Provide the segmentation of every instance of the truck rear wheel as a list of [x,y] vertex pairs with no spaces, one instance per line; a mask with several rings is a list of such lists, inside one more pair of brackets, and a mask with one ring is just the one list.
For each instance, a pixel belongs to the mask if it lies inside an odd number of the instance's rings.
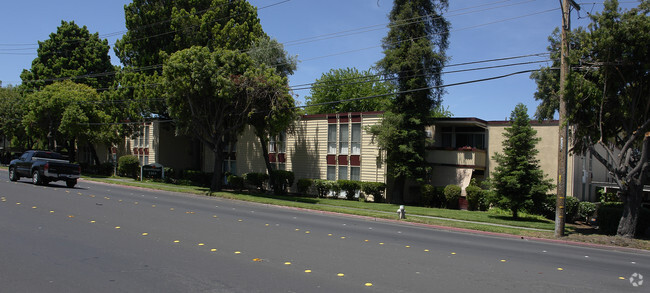
[[44,182],[39,171],[38,170],[34,170],[32,174],[32,181],[34,185],[40,185]]
[[16,172],[14,167],[10,167],[12,168],[9,168],[9,180],[11,181],[15,181],[19,180],[19,177]]
[[77,184],[77,180],[76,179],[66,180],[66,185],[68,188],[72,188]]

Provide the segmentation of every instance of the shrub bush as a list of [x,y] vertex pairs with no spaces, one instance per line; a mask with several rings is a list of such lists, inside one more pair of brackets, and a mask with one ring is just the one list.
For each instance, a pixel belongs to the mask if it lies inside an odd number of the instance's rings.
[[320,179],[313,179],[313,184],[317,191],[317,194],[319,198],[326,198],[331,188],[331,183],[332,181]]
[[[616,235],[618,227],[623,211],[623,203],[617,202],[607,202],[605,203],[601,203],[597,210],[597,220],[600,232],[607,235]],[[644,208],[640,208],[637,222],[636,233],[637,237],[643,235],[650,225],[650,210]]]
[[460,198],[461,194],[461,187],[456,185],[447,185],[444,189],[444,193],[446,201],[446,206],[444,207],[451,209],[457,209],[459,208],[458,199]]
[[588,222],[595,212],[596,210],[596,204],[591,202],[579,202],[577,215],[577,219],[584,220],[582,221]]
[[578,207],[580,203],[580,202],[576,197],[570,196],[566,196],[565,201],[565,218],[568,222],[572,223],[577,219],[578,211]]
[[330,181],[330,192],[331,192],[333,196],[331,197],[338,199],[340,196],[341,188],[337,181]]
[[185,169],[187,170],[183,170],[183,172],[182,179],[187,180],[188,180],[193,184],[191,185],[206,186],[210,186],[212,178],[213,173],[209,173],[203,172],[199,170]]
[[288,189],[293,185],[295,178],[294,173],[290,171],[280,170],[273,170],[271,173],[270,178],[274,189],[274,193],[278,195],[282,195],[287,194]]
[[297,189],[299,193],[303,195],[307,195],[309,192],[309,190],[313,183],[313,180],[311,179],[306,178],[302,178],[297,181]]
[[384,183],[378,182],[364,182],[362,183],[361,184],[361,188],[362,192],[366,195],[366,202],[368,200],[367,198],[368,194],[373,196],[373,201],[377,203],[381,203],[385,201],[383,196],[386,186]]
[[138,177],[139,171],[140,166],[138,157],[133,155],[126,155],[119,158],[118,163],[118,173],[122,176],[128,177],[136,179]]
[[347,200],[353,200],[355,199],[355,195],[360,191],[361,187],[361,185],[359,181],[347,180],[337,180],[337,183],[342,191],[345,191]]
[[231,174],[227,176],[227,179],[229,186],[238,191],[240,191],[243,189],[244,185],[244,180],[242,177],[235,175]]
[[475,211],[479,209],[480,204],[483,199],[483,194],[484,196],[483,190],[479,187],[475,185],[470,185],[464,190],[466,190],[466,194],[468,203],[468,210],[473,211]]
[[421,186],[421,202],[423,206],[428,207],[436,207],[435,203],[437,200],[436,198],[437,196],[435,187],[429,184],[425,184]]
[[265,185],[269,179],[269,175],[265,173],[261,173],[249,172],[251,173],[247,173],[243,174],[243,178],[246,184],[253,186],[260,191],[264,192],[265,190]]

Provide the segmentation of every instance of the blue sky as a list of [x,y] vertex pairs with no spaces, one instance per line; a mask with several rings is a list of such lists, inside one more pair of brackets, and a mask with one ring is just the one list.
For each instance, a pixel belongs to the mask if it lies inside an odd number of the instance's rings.
[[[300,60],[297,71],[290,78],[290,85],[297,86],[311,83],[331,69],[351,67],[367,70],[383,57],[381,41],[387,32],[388,15],[394,2],[385,0],[333,0],[327,1],[305,0],[254,0],[250,2],[259,8],[258,14],[265,32],[285,45],[285,49]],[[450,59],[443,78],[446,85],[494,77],[544,66],[548,56],[534,56],[504,61],[458,66],[463,63],[543,53],[548,45],[548,37],[561,21],[560,0],[452,0],[445,16],[451,22],[450,43],[447,54]],[[29,68],[36,55],[37,41],[45,40],[64,20],[87,26],[91,33],[96,32],[112,46],[125,29],[123,7],[131,0],[70,0],[60,1],[23,0],[6,2],[2,4],[3,16],[0,20],[0,80],[4,85],[19,84],[21,70]],[[448,87],[442,103],[457,117],[475,117],[487,120],[505,120],[518,102],[524,103],[532,116],[538,103],[534,100],[535,84],[526,73],[494,80]],[[572,12],[572,28],[588,25],[587,12],[595,13],[602,10],[602,1],[588,2],[577,1],[583,6],[580,12]],[[481,67],[538,61],[542,62],[487,70],[461,71]],[[299,103],[310,94],[308,90],[295,91]],[[621,1],[621,6],[627,8],[636,6],[637,1]],[[111,61],[119,66],[119,60],[113,55],[111,47]]]

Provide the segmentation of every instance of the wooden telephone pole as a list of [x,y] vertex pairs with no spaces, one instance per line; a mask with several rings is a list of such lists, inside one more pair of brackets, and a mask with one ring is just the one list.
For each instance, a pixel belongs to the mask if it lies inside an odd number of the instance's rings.
[[556,207],[555,228],[555,237],[560,237],[564,236],[565,224],[565,209],[567,181],[568,133],[568,129],[566,121],[566,100],[564,96],[565,90],[566,79],[570,69],[568,63],[569,43],[567,34],[570,29],[570,9],[573,7],[579,10],[579,5],[573,0],[562,0],[562,20],[561,35],[560,78],[559,105],[559,137],[558,168],[557,195]]

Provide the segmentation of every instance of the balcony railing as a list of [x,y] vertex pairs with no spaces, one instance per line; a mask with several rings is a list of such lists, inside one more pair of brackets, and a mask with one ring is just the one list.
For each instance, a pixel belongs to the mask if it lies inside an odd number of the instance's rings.
[[426,159],[428,163],[455,166],[461,166],[479,168],[485,168],[487,158],[485,150],[465,147],[465,148],[456,149],[436,148],[428,149],[426,153]]

